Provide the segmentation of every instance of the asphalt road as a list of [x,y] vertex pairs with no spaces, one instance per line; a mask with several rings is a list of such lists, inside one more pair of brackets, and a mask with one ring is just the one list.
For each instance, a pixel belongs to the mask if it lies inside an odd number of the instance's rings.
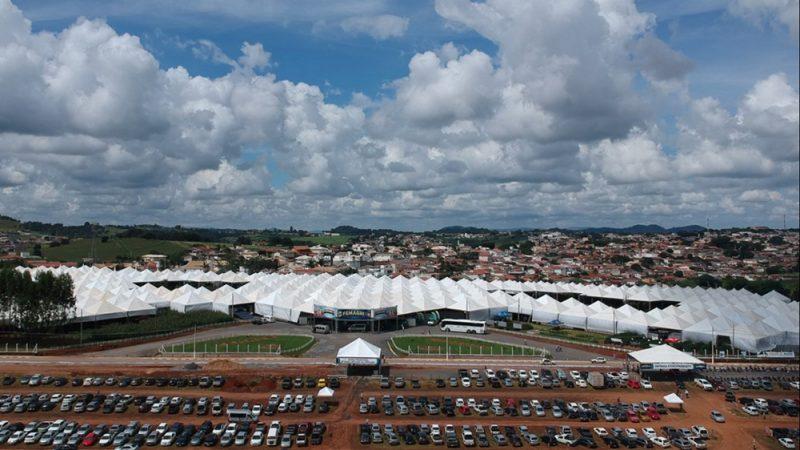
[[[263,325],[254,325],[247,323],[237,326],[200,331],[194,336],[185,336],[170,338],[160,341],[117,348],[86,354],[92,356],[124,356],[133,357],[154,356],[158,353],[162,345],[167,347],[173,344],[214,339],[238,335],[312,334],[310,326],[297,325],[283,322],[276,322]],[[323,362],[333,361],[339,348],[360,337],[375,345],[380,346],[386,356],[393,355],[388,346],[388,340],[393,336],[429,334],[433,336],[439,336],[447,334],[435,327],[421,326],[399,331],[378,333],[335,333],[323,335],[316,335],[317,343],[303,355],[307,358],[314,358]],[[557,345],[538,341],[534,338],[524,338],[490,331],[488,335],[480,337],[488,340],[511,344],[540,347],[548,350],[555,360],[578,360],[587,361],[597,355],[591,352],[568,347],[561,347],[561,351],[556,351]]]

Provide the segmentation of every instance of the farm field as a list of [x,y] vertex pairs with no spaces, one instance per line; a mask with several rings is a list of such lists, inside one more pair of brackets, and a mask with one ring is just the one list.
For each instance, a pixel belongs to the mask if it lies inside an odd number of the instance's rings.
[[[155,240],[136,238],[112,238],[105,242],[98,238],[95,242],[95,251],[96,259],[100,261],[115,261],[119,256],[127,259],[138,258],[142,255],[151,253],[169,255],[182,252],[189,248],[191,244],[177,241]],[[78,262],[85,258],[90,257],[92,252],[92,241],[88,239],[73,239],[69,244],[53,247],[43,247],[43,256],[49,260]]]

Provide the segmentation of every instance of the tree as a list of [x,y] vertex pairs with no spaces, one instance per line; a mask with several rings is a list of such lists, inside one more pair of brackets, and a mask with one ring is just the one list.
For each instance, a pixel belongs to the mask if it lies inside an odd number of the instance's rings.
[[75,303],[72,279],[67,275],[56,276],[51,272],[47,271],[38,273],[35,279],[31,279],[30,272],[20,272],[14,269],[7,268],[0,270],[0,306],[9,319],[11,324],[23,330],[48,328],[65,323],[74,309]]

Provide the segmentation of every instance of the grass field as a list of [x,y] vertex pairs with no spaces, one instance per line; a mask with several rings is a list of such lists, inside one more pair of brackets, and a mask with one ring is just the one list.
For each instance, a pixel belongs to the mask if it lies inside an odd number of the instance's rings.
[[[542,355],[541,350],[530,347],[525,347],[508,344],[488,342],[475,339],[456,337],[434,336],[403,336],[393,338],[393,345],[399,349],[416,354],[433,354],[474,355],[503,355],[510,356],[515,355],[524,356],[531,356]],[[449,352],[445,351],[449,345]]]
[[196,351],[200,353],[250,353],[265,352],[279,348],[283,350],[302,348],[295,352],[289,352],[281,351],[283,356],[299,356],[310,348],[315,338],[307,336],[285,335],[264,336],[248,335],[242,336],[234,336],[197,342],[195,346],[191,341],[166,347],[166,352],[192,352]]
[[349,243],[352,239],[352,236],[346,235],[341,235],[339,236],[307,236],[303,237],[297,236],[291,236],[292,242],[311,245],[341,245]]
[[559,338],[578,342],[598,344],[603,344],[608,336],[605,334],[593,332],[574,329],[562,328],[556,329],[551,326],[533,323],[533,330],[538,330],[538,334],[542,336],[549,337]]
[[8,219],[0,218],[0,231],[15,231],[19,229],[19,222],[17,222],[13,220]]
[[[138,258],[142,255],[152,253],[168,255],[182,252],[189,248],[190,244],[176,241],[153,240],[138,238],[112,238],[103,243],[98,237],[95,241],[95,254],[98,261],[115,261],[118,256],[127,259],[133,259]],[[69,244],[56,247],[43,247],[43,256],[49,260],[62,261],[78,261],[91,256],[92,241],[88,239],[73,239]]]

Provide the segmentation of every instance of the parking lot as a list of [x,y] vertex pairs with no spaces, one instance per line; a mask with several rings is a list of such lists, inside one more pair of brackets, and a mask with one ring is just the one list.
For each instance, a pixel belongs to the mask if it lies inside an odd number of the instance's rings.
[[[35,377],[25,367],[2,366],[0,396],[0,446],[4,448],[53,448],[55,443],[75,444],[78,448],[101,447],[115,448],[138,441],[144,447],[184,446],[188,448],[267,446],[271,426],[276,430],[270,443],[321,448],[366,448],[456,446],[581,446],[607,448],[636,448],[669,443],[673,448],[751,448],[755,437],[761,448],[780,448],[776,438],[765,439],[768,427],[786,430],[781,436],[791,436],[798,423],[785,407],[798,400],[798,391],[777,385],[772,390],[739,388],[734,401],[725,401],[726,388],[707,392],[690,382],[681,388],[673,382],[644,383],[635,376],[601,366],[568,368],[536,366],[510,368],[498,363],[486,367],[440,368],[430,371],[415,371],[386,378],[346,378],[338,368],[290,368],[261,370],[221,365],[204,373],[164,368],[88,368],[39,367],[41,376]],[[683,412],[665,403],[662,396],[683,389],[690,391]],[[602,374],[602,390],[577,382],[589,377],[590,370]],[[762,407],[767,412],[754,417],[743,411],[744,406]],[[330,398],[316,395],[323,386],[332,387],[336,393]],[[253,420],[247,424],[237,421],[243,410]],[[726,422],[718,423],[710,414],[716,409]]]

